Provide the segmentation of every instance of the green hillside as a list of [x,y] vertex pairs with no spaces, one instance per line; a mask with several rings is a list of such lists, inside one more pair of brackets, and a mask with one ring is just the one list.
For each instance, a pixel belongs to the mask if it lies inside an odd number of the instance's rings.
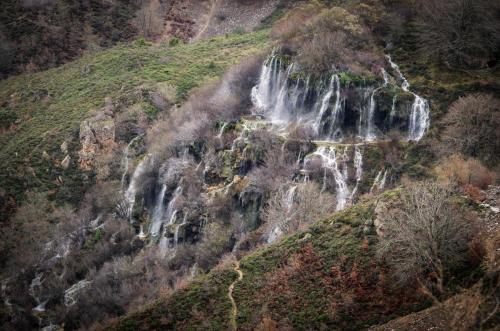
[[[182,101],[191,89],[217,77],[228,67],[244,57],[264,50],[268,39],[266,30],[254,33],[230,35],[211,39],[195,44],[170,46],[166,44],[150,44],[140,40],[132,44],[126,44],[95,54],[89,54],[74,62],[38,74],[16,76],[0,82],[0,125],[2,129],[0,136],[0,166],[2,170],[0,185],[8,196],[12,196],[19,202],[27,190],[52,191],[59,200],[77,201],[83,192],[83,183],[89,184],[88,176],[79,172],[75,162],[65,172],[54,164],[63,159],[59,147],[64,140],[70,140],[70,154],[73,160],[78,160],[75,150],[79,147],[78,136],[80,122],[86,117],[90,110],[102,107],[106,97],[125,105],[133,103],[138,91],[154,89],[157,82],[165,82],[175,87],[177,102]],[[63,185],[53,182],[64,173]],[[43,159],[42,155],[45,150],[54,162]]]
[[[378,239],[373,226],[374,212],[377,201],[372,200],[335,214],[331,218],[316,223],[307,230],[288,237],[274,245],[260,249],[240,261],[240,269],[243,273],[243,280],[235,282],[234,297],[238,311],[236,320],[239,330],[253,330],[259,326],[266,330],[265,326],[273,325],[279,329],[310,330],[357,330],[386,321],[425,306],[426,300],[415,293],[415,287],[397,291],[393,290],[385,270],[378,263],[375,257],[375,245]],[[238,277],[231,264],[199,278],[185,288],[139,312],[130,315],[120,320],[111,330],[155,330],[164,329],[187,330],[214,330],[229,329],[230,323],[231,303],[228,296],[228,287]],[[398,191],[390,191],[379,199],[387,200],[395,197]]]

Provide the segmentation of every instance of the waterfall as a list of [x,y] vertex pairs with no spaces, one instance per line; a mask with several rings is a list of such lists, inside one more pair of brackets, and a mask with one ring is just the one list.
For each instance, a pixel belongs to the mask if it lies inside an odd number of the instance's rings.
[[218,140],[221,140],[222,138],[222,134],[223,136],[226,126],[227,128],[228,123],[226,122],[224,122],[221,126],[219,130],[219,132],[217,136]]
[[339,156],[334,146],[330,146],[328,147],[322,146],[315,151],[311,156],[319,156],[322,160],[322,166],[325,170],[329,170],[333,174],[336,184],[336,195],[337,203],[336,210],[341,210],[345,208],[347,204],[347,201],[350,196],[349,188],[347,184],[348,176],[347,169],[345,166],[342,170],[338,164],[343,161],[347,161],[347,148],[345,149],[343,154]]
[[331,97],[333,95],[334,83],[334,76],[332,76],[330,80],[330,84],[328,89],[327,92],[322,99],[320,109],[314,125],[315,130],[318,135],[320,134],[320,127],[321,123],[324,113],[328,108]]
[[350,199],[352,201],[358,190],[358,187],[363,175],[363,157],[361,151],[357,145],[355,147],[354,165],[356,172],[356,184],[351,194]]
[[407,139],[411,141],[418,141],[422,138],[426,131],[429,126],[430,119],[429,116],[429,106],[427,101],[418,95],[414,94],[415,98],[412,108],[410,116],[409,131]]
[[166,184],[163,184],[161,189],[157,197],[155,207],[154,206],[152,221],[150,233],[153,237],[158,235],[160,230],[163,223],[163,215],[164,217],[163,210],[164,212],[163,204],[167,188]]
[[374,122],[374,118],[376,107],[375,94],[383,88],[386,88],[389,83],[389,76],[385,69],[381,68],[381,72],[383,77],[384,82],[383,85],[373,90],[371,94],[368,109],[368,114],[364,116],[361,113],[360,123],[365,122],[365,127],[363,128],[364,132],[360,132],[359,135],[367,141],[373,141],[377,139],[377,134],[375,129],[376,127]]
[[267,243],[269,244],[273,243],[277,239],[283,235],[283,233],[280,228],[279,226],[276,226],[271,232],[268,236]]
[[258,110],[263,111],[268,109],[272,103],[273,97],[274,87],[276,77],[278,62],[278,58],[272,55],[264,64],[262,67],[258,85],[252,89],[251,99]]
[[[339,73],[331,74],[328,86],[319,87],[311,81],[311,77],[291,79],[294,73],[300,73],[300,66],[293,63],[285,67],[280,58],[274,53],[263,63],[258,83],[252,90],[252,101],[257,114],[266,116],[273,123],[280,124],[279,128],[283,129],[285,125],[292,121],[300,125],[304,124],[311,125],[317,137],[332,141],[341,141],[344,136],[344,128],[341,122],[346,100],[349,94],[342,100]],[[391,84],[391,77],[385,69],[381,68],[381,75],[383,79],[383,85],[376,87],[356,88],[364,94],[362,105],[359,111],[359,118],[357,124],[347,124],[357,128],[358,139],[371,142],[378,139],[380,130],[375,123],[375,117],[377,113],[377,92]],[[414,100],[408,120],[408,127],[407,140],[420,140],[429,126],[429,106],[427,101],[409,90],[410,85],[397,65],[387,56],[388,62],[398,77],[396,81],[400,82],[402,91],[414,94]],[[389,130],[396,113],[396,97],[394,97],[388,120]],[[335,94],[335,106],[329,104]]]
[[174,208],[176,208],[176,204],[178,200],[182,195],[182,187],[180,183],[176,189],[168,206],[166,216],[167,214],[167,219],[169,220],[169,224],[173,224],[176,218],[177,210]]
[[143,225],[141,223],[140,227],[140,231],[138,236],[140,240],[144,240],[148,237],[147,236],[144,231]]
[[83,289],[88,286],[91,282],[84,279],[73,285],[64,292],[64,302],[66,307],[69,307],[77,303],[76,297],[79,291]]
[[374,182],[370,190],[370,193],[373,193],[374,190],[377,189],[377,191],[382,191],[385,187],[387,175],[387,170],[380,170],[374,180]]
[[412,141],[419,141],[424,135],[426,131],[430,125],[430,111],[428,101],[415,93],[409,90],[410,86],[409,82],[404,76],[401,71],[398,65],[392,61],[392,59],[389,55],[385,55],[391,66],[396,72],[402,82],[401,88],[406,92],[413,94],[414,98],[414,102],[412,106],[409,121],[409,126],[407,140]]
[[129,154],[130,148],[136,140],[137,140],[142,136],[140,135],[132,139],[129,143],[124,150],[123,155],[121,162],[121,166],[123,169],[123,171],[121,179],[121,188],[123,192],[123,190],[125,186],[125,182],[126,178],[129,168]]
[[290,74],[293,69],[294,64],[289,65],[283,78],[280,76],[278,81],[279,91],[276,104],[274,108],[271,113],[271,118],[275,121],[284,121],[288,119],[288,87],[287,85]]
[[389,125],[392,125],[394,120],[394,116],[396,115],[396,103],[397,95],[394,95],[392,102],[391,110],[390,114]]
[[166,227],[165,227],[162,233],[160,241],[158,246],[159,252],[161,257],[165,257],[169,247],[169,242],[167,237],[166,236]]
[[127,205],[127,214],[130,221],[133,221],[132,216],[134,205],[135,205],[136,195],[140,186],[140,179],[147,169],[148,164],[152,160],[151,155],[146,155],[136,168],[132,176],[131,180],[127,189],[124,195]]
[[295,184],[294,186],[290,187],[290,188],[287,192],[285,199],[286,212],[289,213],[291,210],[292,209],[296,191],[297,187]]
[[402,82],[401,87],[405,92],[409,92],[410,83],[409,85],[409,83],[402,73],[398,65],[392,61],[392,59],[390,55],[386,55],[386,57],[388,60],[391,67],[395,70],[399,77]]
[[45,310],[44,307],[46,302],[42,302],[40,298],[37,294],[37,287],[39,291],[40,290],[43,282],[42,280],[43,274],[41,273],[36,273],[35,278],[33,278],[30,284],[29,288],[29,292],[30,296],[34,299],[37,305],[33,310],[35,311],[39,311],[40,312]]

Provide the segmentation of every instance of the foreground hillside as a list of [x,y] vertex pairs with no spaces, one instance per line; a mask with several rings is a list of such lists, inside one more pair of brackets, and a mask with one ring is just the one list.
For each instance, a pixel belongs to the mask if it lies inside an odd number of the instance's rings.
[[[390,270],[375,256],[382,228],[392,224],[381,224],[380,220],[387,209],[395,206],[400,197],[401,190],[387,192],[379,197],[337,213],[328,219],[316,223],[306,230],[286,238],[272,246],[261,248],[237,261],[228,259],[207,275],[199,277],[167,298],[117,321],[109,330],[211,330],[232,329],[247,330],[359,330],[387,322],[393,319],[427,307],[433,303],[419,289],[418,283],[399,289],[392,280]],[[447,295],[451,296],[462,288],[467,288],[476,282],[481,272],[477,265],[470,264],[447,281],[453,284]],[[440,330],[453,329],[466,320],[453,320],[435,316],[427,319],[427,327],[436,327]],[[461,198],[455,198],[463,212],[469,212],[475,205]],[[398,331],[411,327],[411,322],[398,321],[393,323]],[[470,293],[454,299],[457,305],[465,303],[474,295]],[[453,313],[454,305],[448,311],[445,305],[441,314]],[[489,212],[479,209],[481,215]],[[492,230],[498,234],[498,227]]]

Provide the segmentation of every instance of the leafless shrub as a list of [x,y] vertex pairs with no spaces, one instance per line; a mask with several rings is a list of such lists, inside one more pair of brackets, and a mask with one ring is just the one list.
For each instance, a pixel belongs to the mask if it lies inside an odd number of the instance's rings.
[[500,116],[500,99],[491,95],[479,94],[475,94],[460,98],[452,104],[444,120],[446,127],[443,137],[444,143],[443,149],[450,150],[457,152],[480,159],[487,165],[496,165],[500,158]]
[[378,256],[392,268],[394,277],[400,285],[406,285],[416,281],[424,293],[435,300],[439,300],[445,292],[445,280],[450,271],[458,267],[467,261],[468,243],[471,236],[471,226],[462,214],[454,209],[450,201],[451,193],[447,188],[431,183],[420,183],[410,185],[401,195],[401,207],[390,209],[387,215],[383,215],[383,222],[387,224],[378,244]]
[[181,109],[174,108],[162,119],[158,121],[148,133],[149,150],[161,156],[165,151],[177,146],[189,145],[196,141],[201,141],[206,145],[217,145],[215,129],[217,122],[230,121],[247,111],[250,104],[250,89],[256,82],[260,58],[253,57],[228,71],[217,84],[210,84],[193,92]]
[[262,189],[266,192],[270,192],[282,186],[282,183],[288,182],[291,178],[290,177],[298,168],[295,157],[285,149],[281,150],[281,147],[275,146],[273,148],[268,150],[263,159],[263,166],[256,168],[250,172],[249,176],[252,184],[253,184]]
[[309,10],[315,6],[311,5],[291,17],[295,20],[302,20],[306,23],[289,26],[285,23],[277,23],[274,33],[284,45],[290,44],[292,49],[298,53],[298,61],[306,70],[320,75],[333,69],[333,64],[343,69],[348,69],[357,74],[362,74],[370,70],[374,63],[381,60],[381,56],[375,50],[374,42],[368,29],[365,28],[359,18],[340,7],[333,7],[329,9],[323,9]]
[[335,210],[335,200],[333,196],[326,192],[321,193],[320,187],[315,182],[309,182],[294,185],[287,189],[283,187],[273,192],[263,213],[263,218],[267,225],[268,232],[278,227],[283,234],[292,233],[303,227],[326,216]]
[[425,56],[443,61],[446,65],[453,66],[485,67],[487,62],[492,59],[500,44],[500,24],[494,12],[499,9],[498,4],[487,0],[451,0],[445,1],[427,0],[418,2],[417,9],[419,20],[419,43],[421,51]]
[[160,2],[157,0],[151,0],[144,3],[139,11],[136,13],[135,24],[138,30],[142,36],[147,37],[153,37],[161,33],[163,26],[162,13],[163,11]]
[[302,27],[314,17],[316,16],[318,12],[325,8],[323,5],[314,4],[310,4],[302,5],[295,8],[289,12],[282,18],[273,25],[271,33],[274,38],[280,40],[284,43],[287,44],[291,42],[300,35]]
[[13,220],[17,231],[11,234],[17,239],[14,243],[15,247],[11,253],[10,264],[10,268],[14,270],[20,270],[21,268],[30,267],[36,264],[41,259],[45,243],[52,239],[56,224],[52,217],[54,211],[54,207],[49,201],[46,194],[29,192],[25,203],[19,208],[14,216]]

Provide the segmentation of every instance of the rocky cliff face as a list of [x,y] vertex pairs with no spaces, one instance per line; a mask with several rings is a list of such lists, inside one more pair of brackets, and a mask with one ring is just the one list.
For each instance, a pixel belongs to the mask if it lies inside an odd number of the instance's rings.
[[83,121],[80,126],[80,132],[79,136],[82,147],[79,153],[79,165],[82,170],[89,171],[94,168],[97,157],[104,154],[110,153],[115,144],[115,123],[113,117],[112,107],[109,103],[105,108],[98,111],[90,117]]

